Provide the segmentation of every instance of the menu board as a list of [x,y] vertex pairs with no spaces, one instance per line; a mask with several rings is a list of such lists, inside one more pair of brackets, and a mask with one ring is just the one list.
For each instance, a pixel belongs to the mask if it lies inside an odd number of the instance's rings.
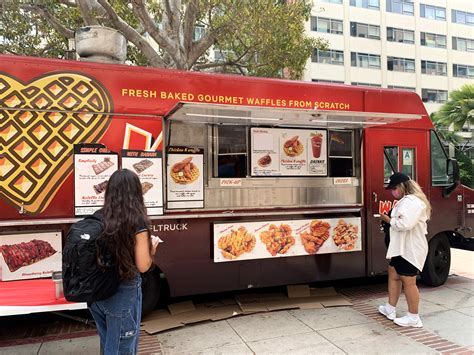
[[214,224],[214,262],[223,262],[270,258],[321,254],[351,252],[362,250],[361,237],[361,217],[341,217],[333,218],[294,220],[225,223],[219,224]]
[[167,147],[167,209],[179,209],[202,208],[204,207],[203,153],[203,149],[186,147]]
[[139,177],[142,187],[145,205],[146,206],[148,215],[163,215],[162,168],[162,151],[156,151],[124,150],[122,150],[122,167],[130,170],[136,173]]
[[106,189],[108,180],[113,173],[118,169],[118,157],[117,153],[111,152],[104,146],[100,144],[82,144],[74,146],[74,194],[75,216],[81,216],[90,215],[102,208],[104,201],[104,193]]
[[251,176],[327,176],[327,130],[308,130],[286,129],[264,128],[251,128]]

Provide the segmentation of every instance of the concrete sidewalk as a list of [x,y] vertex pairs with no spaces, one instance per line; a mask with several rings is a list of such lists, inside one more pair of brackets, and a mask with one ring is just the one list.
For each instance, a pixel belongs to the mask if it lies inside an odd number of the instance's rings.
[[[216,322],[206,322],[192,325],[151,336],[145,333],[141,336],[139,354],[316,354],[401,353],[412,354],[457,353],[474,354],[474,252],[452,249],[452,264],[451,275],[445,285],[437,288],[430,288],[420,285],[421,308],[420,312],[425,327],[420,329],[398,327],[377,312],[376,307],[386,301],[386,284],[368,285],[337,289],[349,298],[355,306],[319,309],[283,311],[257,314],[238,317]],[[0,348],[0,354],[99,354],[98,337],[94,335]],[[399,315],[406,312],[406,304],[403,295],[398,308]]]

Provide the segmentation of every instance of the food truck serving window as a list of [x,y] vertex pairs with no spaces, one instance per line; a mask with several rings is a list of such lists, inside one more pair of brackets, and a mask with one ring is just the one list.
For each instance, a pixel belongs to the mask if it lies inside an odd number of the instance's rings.
[[270,177],[274,176],[299,177],[349,177],[354,176],[354,130],[330,130],[318,128],[310,129],[255,127],[232,125],[213,125],[213,176],[220,178],[245,177]]
[[215,153],[214,176],[217,177],[223,178],[238,177],[245,177],[247,174],[247,129],[243,126],[229,126],[219,125],[214,127],[214,132],[216,145],[215,147],[216,155]]
[[354,167],[353,150],[353,131],[341,130],[329,131],[329,170],[330,168],[329,176],[336,177],[349,177],[353,176]]

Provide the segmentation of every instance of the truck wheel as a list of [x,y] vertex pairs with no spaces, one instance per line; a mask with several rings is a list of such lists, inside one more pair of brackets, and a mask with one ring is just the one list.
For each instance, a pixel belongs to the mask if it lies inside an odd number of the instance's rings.
[[142,280],[142,317],[143,317],[153,311],[157,304],[160,297],[161,289],[161,281],[159,268],[155,267],[151,270],[141,274]]
[[421,276],[422,281],[429,286],[439,286],[445,283],[449,274],[451,257],[449,240],[445,234],[439,234],[430,240],[429,245],[429,249],[427,257]]

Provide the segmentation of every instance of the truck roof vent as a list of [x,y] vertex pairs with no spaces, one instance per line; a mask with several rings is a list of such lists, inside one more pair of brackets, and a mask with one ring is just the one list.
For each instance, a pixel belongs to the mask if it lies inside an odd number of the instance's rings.
[[88,26],[77,29],[75,33],[75,41],[76,51],[79,56],[81,61],[87,61],[105,63],[123,64],[125,62],[127,51],[127,41],[123,34],[114,29],[101,26]]

